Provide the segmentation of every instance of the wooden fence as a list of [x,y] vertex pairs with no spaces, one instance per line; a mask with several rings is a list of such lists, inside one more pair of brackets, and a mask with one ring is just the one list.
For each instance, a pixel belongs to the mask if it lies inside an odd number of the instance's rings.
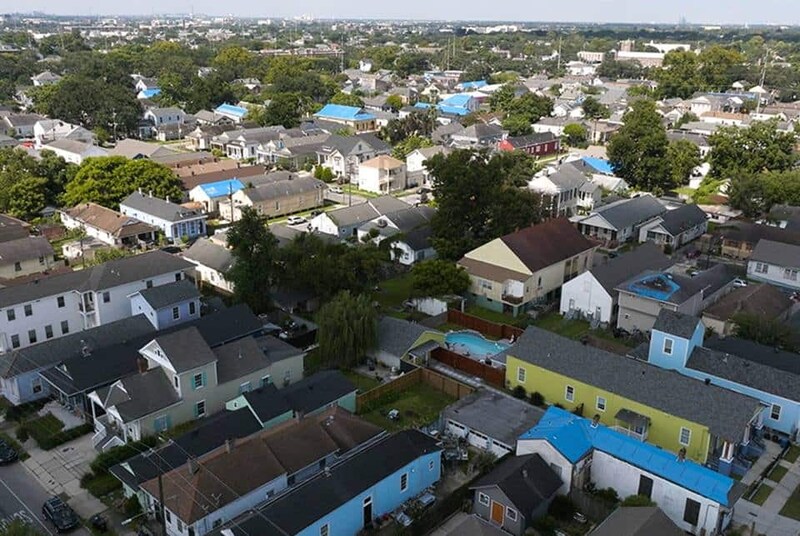
[[481,378],[488,383],[497,387],[503,388],[505,384],[505,368],[496,368],[471,358],[463,356],[459,354],[443,348],[435,348],[430,352],[430,357],[444,364],[473,376]]
[[458,381],[428,369],[416,368],[388,382],[383,383],[364,393],[356,395],[356,413],[360,413],[366,405],[395,393],[401,393],[420,383],[424,383],[454,398],[459,399],[472,393],[476,389]]
[[427,369],[420,369],[422,372],[422,381],[434,388],[444,393],[457,399],[460,399],[474,392],[475,388],[460,382],[454,379],[441,374],[437,372],[426,368]]
[[515,340],[522,335],[523,330],[517,327],[504,324],[499,324],[453,309],[447,311],[447,322],[464,326],[465,328],[475,330],[488,337],[496,339],[511,339],[513,335]]

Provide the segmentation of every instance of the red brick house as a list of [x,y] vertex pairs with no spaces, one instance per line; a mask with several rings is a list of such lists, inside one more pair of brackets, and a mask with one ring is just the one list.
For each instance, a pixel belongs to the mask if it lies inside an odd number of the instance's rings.
[[560,150],[560,139],[551,132],[544,132],[542,133],[534,133],[529,135],[514,137],[509,137],[499,142],[497,148],[501,151],[523,151],[532,156],[541,157],[557,154]]

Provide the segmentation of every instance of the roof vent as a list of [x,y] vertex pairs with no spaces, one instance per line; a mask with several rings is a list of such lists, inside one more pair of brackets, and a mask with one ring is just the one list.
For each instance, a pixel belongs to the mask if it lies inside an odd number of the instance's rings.
[[686,449],[687,448],[683,447],[679,450],[677,460],[679,462],[684,462],[686,458]]
[[592,419],[591,427],[593,428],[597,428],[599,424],[600,418],[599,414],[595,414]]
[[88,357],[91,355],[91,351],[89,346],[87,342],[85,340],[81,340],[80,342],[81,346],[81,355],[84,357]]

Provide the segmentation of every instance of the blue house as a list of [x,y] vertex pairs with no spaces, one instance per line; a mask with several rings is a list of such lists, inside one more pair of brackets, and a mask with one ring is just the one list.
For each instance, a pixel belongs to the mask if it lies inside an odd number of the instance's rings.
[[165,285],[143,289],[131,295],[131,315],[144,314],[157,330],[163,330],[182,323],[200,318],[200,293],[193,283],[187,279]]
[[224,536],[283,536],[287,534],[299,536],[354,536],[378,518],[393,511],[437,482],[441,476],[441,448],[435,439],[417,430],[406,430],[387,437],[343,461],[251,514],[236,519],[220,532]]
[[334,104],[326,104],[320,111],[314,114],[315,118],[339,124],[352,129],[357,133],[373,131],[377,128],[377,119],[375,115],[366,111],[362,108],[350,106]]
[[172,241],[187,240],[200,236],[206,236],[206,222],[207,216],[198,210],[190,209],[172,202],[168,198],[165,200],[135,191],[123,200],[120,204],[120,213],[157,227],[167,239]]
[[437,108],[441,113],[453,115],[463,116],[477,110],[479,106],[478,100],[467,94],[457,94],[449,97],[437,104]]

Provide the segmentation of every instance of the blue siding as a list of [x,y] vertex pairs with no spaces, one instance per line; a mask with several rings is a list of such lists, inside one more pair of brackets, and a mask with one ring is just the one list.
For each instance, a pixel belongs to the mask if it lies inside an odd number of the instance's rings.
[[[363,527],[363,502],[366,497],[372,496],[372,514],[374,518],[390,513],[406,501],[419,494],[439,480],[441,476],[441,450],[419,458],[375,485],[359,494],[348,502],[298,533],[298,536],[320,536],[320,526],[329,523],[329,536],[352,536],[358,533]],[[408,473],[408,487],[405,492],[400,492],[400,481],[403,473]],[[428,468],[433,461],[433,470]]]
[[[47,397],[51,394],[50,385],[41,377],[39,373],[44,368],[40,368],[10,378],[4,379],[2,393],[12,404],[17,405]],[[42,390],[35,394],[33,391],[34,382],[38,382]]]

